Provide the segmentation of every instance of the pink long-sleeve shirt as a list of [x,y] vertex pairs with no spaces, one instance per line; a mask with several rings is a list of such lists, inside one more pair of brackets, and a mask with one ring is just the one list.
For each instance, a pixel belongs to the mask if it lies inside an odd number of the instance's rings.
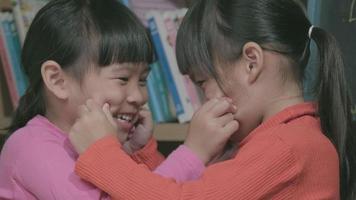
[[[75,162],[78,156],[71,145],[66,134],[42,116],[37,116],[28,122],[26,126],[15,132],[7,141],[0,155],[0,199],[27,199],[25,200],[40,199],[48,200],[55,199],[74,199],[78,200],[83,199],[87,200],[94,199],[110,199],[106,194],[91,184],[84,181],[74,173]],[[179,182],[194,179],[200,176],[204,168],[203,164],[188,148],[181,146],[174,152],[157,168],[155,172],[163,176],[172,178]],[[145,158],[143,162],[149,162],[149,158]],[[133,157],[134,160],[139,160]]]

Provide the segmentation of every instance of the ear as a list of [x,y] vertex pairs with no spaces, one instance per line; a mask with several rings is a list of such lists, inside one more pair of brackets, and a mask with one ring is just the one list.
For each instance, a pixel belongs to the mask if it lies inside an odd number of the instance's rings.
[[264,66],[263,63],[263,51],[261,47],[261,46],[254,42],[247,42],[243,47],[242,56],[245,61],[244,64],[245,69],[248,75],[248,80],[249,84],[251,84],[255,82],[258,78],[263,70]]
[[68,88],[66,87],[67,79],[68,78],[66,74],[62,69],[60,65],[56,62],[51,60],[47,60],[49,61],[44,62],[41,67],[41,73],[44,83],[49,91],[58,98],[61,99],[67,99],[68,97]]

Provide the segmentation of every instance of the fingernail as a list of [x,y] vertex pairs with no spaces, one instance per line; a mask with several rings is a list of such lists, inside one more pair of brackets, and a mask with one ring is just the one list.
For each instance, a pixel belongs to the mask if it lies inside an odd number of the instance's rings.
[[235,112],[237,110],[237,106],[233,105],[232,105]]
[[232,99],[228,97],[224,97],[224,99],[230,103],[232,103]]
[[103,108],[109,108],[109,104],[108,103],[104,103]]

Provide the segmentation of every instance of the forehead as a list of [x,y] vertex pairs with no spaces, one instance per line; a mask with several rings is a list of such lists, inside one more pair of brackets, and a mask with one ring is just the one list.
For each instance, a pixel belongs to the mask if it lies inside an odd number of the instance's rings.
[[146,63],[115,63],[100,69],[102,72],[115,73],[121,72],[124,71],[128,71],[132,73],[145,73],[150,71],[150,68],[148,64]]

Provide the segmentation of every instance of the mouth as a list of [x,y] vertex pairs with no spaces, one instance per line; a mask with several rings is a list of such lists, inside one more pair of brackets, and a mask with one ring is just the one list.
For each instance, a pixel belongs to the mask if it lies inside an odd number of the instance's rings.
[[136,113],[121,113],[119,114],[115,114],[113,115],[114,119],[116,119],[117,124],[120,129],[126,133],[130,134],[129,133],[134,129],[136,124],[138,120],[138,114]]

